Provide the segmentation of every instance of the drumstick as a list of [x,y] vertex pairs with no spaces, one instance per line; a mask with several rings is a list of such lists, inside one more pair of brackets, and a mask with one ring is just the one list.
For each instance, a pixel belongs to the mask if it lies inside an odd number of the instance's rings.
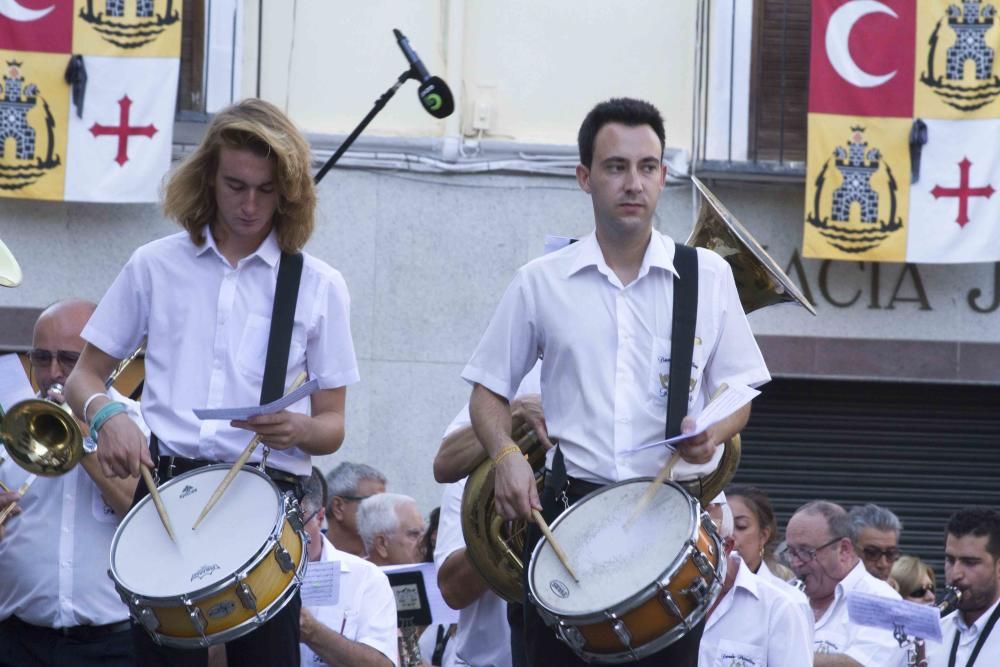
[[[220,499],[232,481],[249,459],[261,441],[261,434],[255,434],[216,489],[192,526],[192,530],[196,529],[214,506]],[[293,391],[303,384],[307,376],[306,372],[301,372],[292,383],[288,391]]]
[[149,491],[151,497],[160,519],[171,541],[176,542],[176,538],[173,532],[167,511],[160,495],[157,487],[152,478],[149,468],[140,464],[140,470],[144,481]]
[[[669,478],[674,467],[680,459],[679,450],[675,449],[664,467],[649,485],[630,516],[623,525],[628,528],[640,514],[644,511],[655,496],[660,485]],[[728,387],[727,383],[722,383],[710,398],[706,406],[718,398]]]
[[566,554],[557,541],[542,515],[538,510],[533,508],[532,511],[532,517],[551,546],[556,555],[564,567],[576,583],[579,583],[579,579],[570,564]]
[[[18,490],[18,494],[23,496],[38,476],[32,473],[25,481]],[[2,525],[13,511],[16,505],[16,501],[10,504],[10,505],[0,512],[0,525]],[[3,486],[6,491],[11,490],[4,484]]]

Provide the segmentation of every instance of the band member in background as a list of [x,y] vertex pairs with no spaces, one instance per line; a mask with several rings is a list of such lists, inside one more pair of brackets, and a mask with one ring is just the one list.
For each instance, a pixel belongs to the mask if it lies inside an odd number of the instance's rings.
[[[649,103],[632,99],[615,99],[597,105],[584,120],[579,133],[580,161],[577,170],[578,185],[591,196],[596,231],[577,242],[522,266],[508,288],[462,377],[474,385],[469,405],[476,435],[496,463],[496,499],[498,511],[507,519],[530,518],[532,509],[539,509],[552,522],[563,506],[555,498],[564,492],[571,503],[597,487],[623,479],[656,475],[668,462],[665,448],[626,451],[663,438],[666,415],[674,277],[675,241],[653,229],[652,221],[667,174],[662,159],[665,135],[661,114]],[[698,290],[694,349],[688,410],[681,432],[691,432],[694,416],[722,384],[757,386],[770,378],[742,309],[729,265],[714,252],[697,250]],[[541,393],[549,438],[560,443],[550,461],[543,498],[538,497],[533,472],[512,441],[510,403],[522,378],[541,357]],[[713,468],[723,451],[717,446],[739,431],[749,418],[749,404],[707,430],[682,442],[679,474]],[[526,605],[525,632],[529,665],[582,664],[569,647],[559,641],[530,605]],[[686,636],[641,664],[696,665],[702,623]],[[530,524],[526,556],[540,532]]]
[[[116,528],[131,503],[136,480],[106,477],[88,441],[80,464],[61,475],[52,477],[39,476],[18,502],[23,513],[8,519],[6,540],[0,541],[0,648],[0,667],[38,667],[67,664],[100,667],[122,667],[135,664],[127,610],[108,575],[110,545]],[[86,344],[79,335],[96,306],[90,302],[76,299],[59,302],[45,309],[35,324],[29,362],[41,398],[62,399],[61,389]],[[0,479],[16,490],[29,474],[10,460],[0,466]],[[111,389],[109,393],[128,407],[126,413],[141,430],[145,430],[137,404]],[[17,497],[16,491],[0,499],[0,511]]]
[[881,580],[889,581],[893,564],[899,556],[899,542],[902,529],[902,524],[896,515],[888,509],[875,504],[869,504],[852,507],[849,512],[854,538],[855,547],[869,573]]
[[[135,252],[104,297],[82,335],[88,343],[67,386],[70,403],[78,417],[98,423],[98,456],[106,474],[119,477],[137,477],[140,465],[157,466],[160,481],[208,463],[234,461],[256,432],[270,450],[267,473],[283,491],[295,491],[311,469],[310,456],[334,453],[343,441],[346,386],[359,379],[349,324],[349,295],[341,273],[305,252],[284,387],[303,370],[320,383],[318,392],[286,410],[231,423],[197,420],[192,409],[253,405],[259,402],[278,269],[283,254],[299,253],[313,231],[316,196],[310,172],[310,149],[302,134],[277,107],[261,100],[248,99],[215,115],[200,146],[169,175],[163,208],[185,231],[149,243]],[[229,666],[299,664],[299,594],[283,610],[252,633],[226,643]],[[129,420],[119,417],[113,401],[103,395],[103,379],[119,360],[143,342],[146,338],[146,382],[141,406],[156,443],[148,448],[145,436]],[[204,665],[205,650],[185,651],[156,646],[141,628],[133,629],[140,664]],[[261,447],[251,460],[260,461]]]
[[384,474],[369,465],[347,461],[339,464],[327,474],[328,498],[326,509],[328,526],[326,538],[340,550],[361,557],[365,555],[364,545],[357,528],[357,514],[360,503],[368,497],[386,491],[387,480]]

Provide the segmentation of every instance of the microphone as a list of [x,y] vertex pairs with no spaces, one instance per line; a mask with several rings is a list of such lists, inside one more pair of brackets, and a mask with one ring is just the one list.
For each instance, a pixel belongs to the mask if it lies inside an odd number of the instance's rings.
[[444,118],[452,114],[454,110],[454,98],[447,84],[437,76],[431,76],[423,63],[411,46],[408,40],[399,29],[393,30],[399,46],[410,65],[410,76],[419,81],[418,96],[423,107],[433,116],[437,118]]

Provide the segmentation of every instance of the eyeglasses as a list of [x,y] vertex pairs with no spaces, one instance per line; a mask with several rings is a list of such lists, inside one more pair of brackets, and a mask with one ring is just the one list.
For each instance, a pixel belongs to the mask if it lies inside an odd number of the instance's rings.
[[919,588],[918,588],[909,593],[907,597],[918,598],[922,598],[928,593],[934,594],[936,589],[932,586],[924,586]]
[[784,554],[789,559],[794,559],[804,564],[811,562],[815,559],[819,551],[832,545],[839,542],[842,538],[836,537],[826,543],[815,548],[805,547],[799,548],[787,545],[784,550]]
[[893,547],[883,550],[873,546],[867,546],[862,549],[862,555],[865,561],[870,562],[877,562],[884,557],[890,563],[895,562],[900,556],[898,549]]
[[303,522],[303,525],[307,524],[315,518],[322,513],[323,509],[317,509],[306,517]]
[[50,366],[53,358],[56,358],[62,370],[68,373],[72,371],[80,356],[80,352],[62,350],[52,351],[41,349],[31,349],[28,354],[30,363],[33,367],[42,368]]

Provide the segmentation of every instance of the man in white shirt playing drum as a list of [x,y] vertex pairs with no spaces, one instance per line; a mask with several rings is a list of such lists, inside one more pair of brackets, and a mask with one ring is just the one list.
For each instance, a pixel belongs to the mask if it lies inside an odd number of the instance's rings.
[[[23,512],[8,519],[6,539],[0,542],[0,649],[0,667],[31,667],[70,663],[81,666],[122,667],[134,664],[128,612],[108,575],[110,545],[115,529],[131,504],[136,480],[107,477],[92,452],[84,454],[81,463],[58,477],[39,476],[21,499],[13,492],[0,499],[0,511],[15,499]],[[29,360],[40,397],[61,401],[61,389],[86,344],[79,334],[97,305],[73,298],[46,307],[35,324]],[[16,490],[30,474],[8,459],[0,468],[0,479]],[[116,399],[128,403],[127,414],[144,430],[137,404],[115,393]]]
[[[561,493],[572,503],[594,488],[620,480],[655,475],[666,465],[668,451],[655,447],[632,453],[631,448],[663,439],[670,368],[672,298],[677,250],[673,240],[653,229],[652,220],[667,173],[662,161],[665,136],[661,114],[650,103],[632,99],[614,99],[597,105],[584,120],[579,135],[581,163],[577,168],[578,185],[591,197],[596,231],[577,242],[522,266],[508,288],[462,377],[474,385],[469,404],[476,436],[496,463],[496,505],[506,519],[530,519],[532,509],[541,510],[550,523],[564,506],[555,499]],[[696,254],[697,300],[690,386],[677,386],[687,394],[687,415],[697,414],[721,384],[756,386],[770,379],[741,307],[729,265],[716,254],[699,249]],[[521,380],[540,357],[544,415],[550,439],[560,443],[547,469],[566,483],[553,481],[540,500],[531,466],[519,455],[511,437],[510,403]],[[718,462],[722,443],[741,429],[749,416],[748,404],[704,432],[680,443],[681,467]],[[582,664],[582,660],[558,640],[530,605],[526,606],[525,633],[529,665]],[[673,645],[644,661],[650,664],[696,665],[700,626]],[[537,529],[529,528],[528,550],[538,536]],[[689,417],[679,430],[689,432],[694,423]]]
[[1000,512],[990,508],[974,507],[958,511],[950,518],[947,528],[945,552],[945,578],[948,585],[956,586],[962,594],[956,610],[941,620],[943,643],[926,641],[927,667],[985,667],[1000,664],[1000,633],[995,627],[1000,611]]
[[891,667],[904,664],[905,654],[889,630],[855,624],[849,619],[846,598],[849,593],[858,592],[899,600],[900,595],[886,583],[869,574],[857,554],[853,545],[850,517],[843,507],[830,502],[820,500],[808,503],[797,510],[789,521],[786,530],[787,553],[789,562],[797,577],[803,581],[815,618],[815,667]]

